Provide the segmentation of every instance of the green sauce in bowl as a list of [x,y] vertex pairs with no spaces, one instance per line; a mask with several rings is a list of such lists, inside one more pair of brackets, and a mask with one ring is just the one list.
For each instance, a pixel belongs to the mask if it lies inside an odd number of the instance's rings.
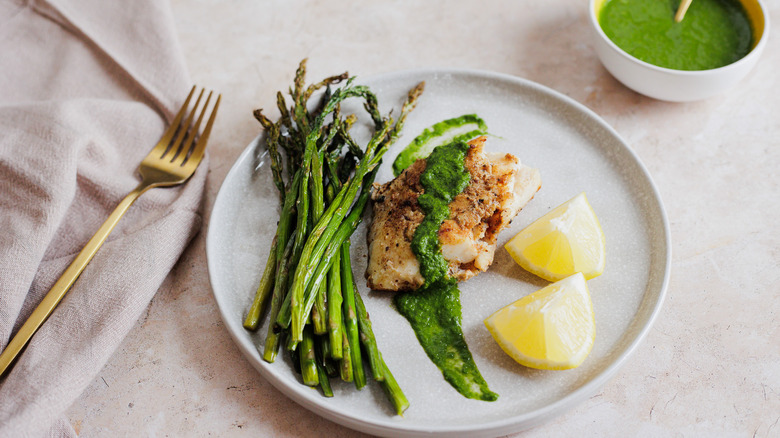
[[638,59],[657,66],[679,70],[705,70],[719,68],[737,61],[749,53],[753,44],[753,33],[746,11],[738,0],[693,0],[683,20],[678,23],[673,20],[680,0],[607,0],[602,6],[598,18],[602,30],[617,46]]

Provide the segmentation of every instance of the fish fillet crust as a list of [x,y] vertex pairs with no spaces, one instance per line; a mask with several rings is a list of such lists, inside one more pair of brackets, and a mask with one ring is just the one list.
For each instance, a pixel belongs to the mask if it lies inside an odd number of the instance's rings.
[[[449,263],[449,276],[461,281],[487,270],[493,260],[498,234],[534,196],[541,186],[541,178],[538,170],[522,165],[516,157],[507,153],[485,153],[483,149],[486,137],[479,137],[470,142],[464,165],[470,176],[469,186],[450,203],[450,216],[441,226],[438,233],[442,254]],[[424,282],[417,259],[412,251],[411,244],[414,232],[425,216],[417,200],[424,191],[419,179],[426,166],[426,161],[422,159],[417,161],[389,183],[374,185],[372,194],[373,206],[373,220],[368,232],[369,258],[366,273],[368,287],[375,290],[402,291],[418,289]]]

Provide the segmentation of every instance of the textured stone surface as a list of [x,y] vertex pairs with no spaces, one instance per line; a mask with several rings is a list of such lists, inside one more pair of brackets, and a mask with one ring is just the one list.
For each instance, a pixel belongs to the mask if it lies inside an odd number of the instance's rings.
[[[756,69],[732,91],[706,101],[686,104],[665,103],[638,95],[614,80],[599,63],[591,46],[586,0],[446,2],[393,2],[218,1],[171,0],[176,22],[193,81],[223,92],[223,104],[210,144],[211,161],[205,211],[209,213],[220,185],[239,153],[260,131],[250,112],[257,107],[274,108],[276,90],[287,89],[299,59],[309,57],[310,79],[347,71],[362,76],[389,71],[425,67],[477,68],[512,74],[546,85],[588,106],[614,127],[643,160],[659,188],[670,220],[673,246],[672,277],[663,311],[647,338],[614,379],[585,403],[545,424],[517,436],[779,436],[780,430],[780,294],[776,285],[780,277],[780,122],[778,33],[774,33]],[[143,317],[97,379],[67,414],[81,436],[309,436],[315,431],[346,437],[361,435],[312,414],[275,390],[248,364],[223,327],[207,278],[204,229],[192,244]],[[774,23],[780,23],[780,4],[765,1]]]

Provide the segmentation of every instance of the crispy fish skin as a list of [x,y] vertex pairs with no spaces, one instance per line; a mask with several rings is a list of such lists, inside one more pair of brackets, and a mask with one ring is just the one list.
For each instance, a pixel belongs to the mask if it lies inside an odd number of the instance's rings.
[[[472,177],[469,184],[450,204],[450,217],[442,223],[438,233],[443,256],[449,263],[449,275],[460,282],[487,270],[493,260],[498,234],[533,197],[542,185],[539,171],[522,165],[516,157],[510,154],[494,153],[486,154],[483,150],[486,137],[479,137],[470,142],[464,165]],[[426,160],[418,160],[395,179],[382,185],[376,184],[372,193],[373,207],[373,220],[368,232],[369,260],[366,272],[368,287],[375,290],[402,291],[418,289],[424,282],[417,259],[410,246],[416,229],[425,216],[416,199],[424,192],[419,178],[426,167]]]

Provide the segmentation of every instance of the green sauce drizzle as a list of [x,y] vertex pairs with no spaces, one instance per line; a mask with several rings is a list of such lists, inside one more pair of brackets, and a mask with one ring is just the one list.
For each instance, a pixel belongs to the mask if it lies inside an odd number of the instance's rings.
[[490,401],[496,400],[499,396],[491,391],[478,369],[468,348],[461,327],[461,314],[460,294],[456,280],[447,276],[448,263],[441,253],[438,231],[443,221],[449,218],[449,203],[468,186],[470,175],[463,165],[469,147],[463,140],[434,148],[427,160],[426,168],[421,175],[421,183],[426,192],[417,199],[426,216],[415,231],[412,242],[412,250],[418,259],[425,284],[420,290],[396,295],[394,301],[399,312],[408,320],[425,352],[441,371],[445,379],[459,392],[468,398]]
[[425,158],[438,146],[460,141],[467,141],[478,136],[487,134],[487,125],[481,118],[474,114],[468,114],[439,122],[426,129],[418,136],[398,155],[393,164],[393,172],[396,177],[405,169],[419,159]]
[[751,49],[753,38],[751,26],[746,12],[740,2],[735,0],[697,0],[692,3],[683,20],[678,23],[673,20],[680,0],[607,0],[599,13],[599,22],[606,35],[617,45],[630,54],[646,62],[663,67],[681,70],[703,70],[721,67],[732,63],[744,57]]
[[418,202],[426,215],[414,234],[411,246],[420,264],[421,273],[427,284],[432,284],[445,279],[448,268],[448,263],[442,255],[438,237],[438,231],[444,221],[450,217],[449,203],[468,186],[470,175],[464,168],[463,164],[469,147],[465,142],[460,141],[436,148],[427,159],[426,168],[420,177],[425,192],[418,197]]

